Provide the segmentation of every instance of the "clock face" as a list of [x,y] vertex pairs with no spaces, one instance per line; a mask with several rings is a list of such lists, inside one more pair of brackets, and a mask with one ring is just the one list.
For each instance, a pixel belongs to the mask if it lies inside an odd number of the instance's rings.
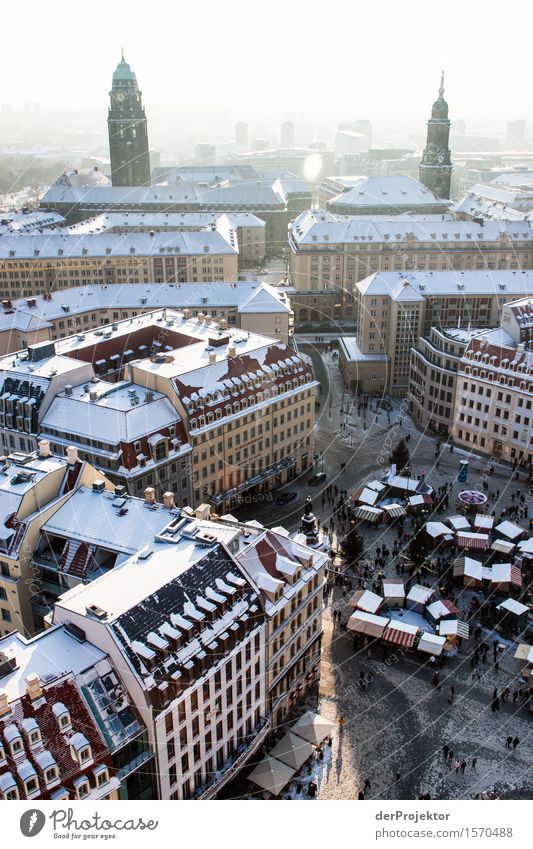
[[115,96],[117,101],[120,102],[124,101],[126,98],[126,93],[122,91],[118,91]]

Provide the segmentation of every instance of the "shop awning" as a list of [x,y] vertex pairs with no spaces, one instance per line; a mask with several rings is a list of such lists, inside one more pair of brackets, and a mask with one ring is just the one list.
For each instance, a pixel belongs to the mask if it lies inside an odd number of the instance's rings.
[[446,641],[445,637],[438,636],[424,631],[417,647],[419,650],[431,655],[440,656],[443,650]]
[[291,779],[297,770],[271,756],[267,756],[260,762],[248,777],[249,780],[271,793],[272,795],[277,796]]
[[356,610],[350,617],[347,624],[349,630],[369,636],[373,638],[380,638],[385,628],[389,623],[389,619],[387,618],[368,613],[364,611]]
[[417,626],[395,620],[391,620],[383,633],[382,638],[388,642],[402,647],[409,648],[413,647],[418,630]]
[[327,737],[332,733],[335,727],[334,724],[322,716],[311,711],[308,711],[294,724],[290,730],[296,735],[316,745],[318,745]]
[[395,518],[406,515],[406,510],[404,506],[397,504],[390,504],[388,505],[383,505],[382,508],[391,518]]
[[522,555],[527,556],[533,556],[533,538],[529,538],[531,539],[524,540],[518,543],[518,547]]
[[442,636],[458,636],[464,639],[469,639],[469,624],[460,620],[456,619],[454,620],[445,620],[439,623],[438,627],[439,635]]
[[488,535],[483,534],[460,532],[457,536],[457,543],[460,548],[465,548],[483,550],[488,549],[488,542],[489,538]]
[[381,516],[383,511],[380,509],[368,506],[355,507],[354,513],[355,517],[361,520],[374,522],[378,520]]
[[278,742],[275,747],[270,751],[270,756],[279,760],[296,770],[298,770],[313,754],[315,750],[313,745],[308,741],[298,736],[289,730]]
[[492,543],[490,547],[491,549],[500,553],[509,554],[512,552],[516,545],[510,541],[498,539]]
[[430,521],[425,524],[425,529],[429,536],[436,538],[450,534],[450,529],[445,525],[441,522],[437,521]]

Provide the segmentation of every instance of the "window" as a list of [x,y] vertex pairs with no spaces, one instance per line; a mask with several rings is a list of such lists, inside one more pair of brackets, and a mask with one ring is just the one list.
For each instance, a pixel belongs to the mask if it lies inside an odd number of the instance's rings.
[[88,746],[82,749],[79,754],[79,759],[81,764],[85,763],[86,762],[91,759],[91,748]]
[[90,786],[88,780],[84,778],[76,783],[76,794],[78,799],[82,799],[87,797],[90,792]]
[[2,608],[1,612],[2,616],[2,620],[6,622],[11,622],[11,616],[8,610]]

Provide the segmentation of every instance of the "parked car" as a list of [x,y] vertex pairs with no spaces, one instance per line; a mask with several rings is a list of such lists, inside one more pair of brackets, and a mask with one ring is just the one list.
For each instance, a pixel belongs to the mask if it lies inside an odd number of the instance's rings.
[[284,505],[289,503],[296,499],[298,494],[296,491],[288,491],[280,494],[276,500],[276,504],[280,505]]
[[327,476],[325,472],[318,472],[311,477],[307,483],[311,486],[315,486],[325,481]]

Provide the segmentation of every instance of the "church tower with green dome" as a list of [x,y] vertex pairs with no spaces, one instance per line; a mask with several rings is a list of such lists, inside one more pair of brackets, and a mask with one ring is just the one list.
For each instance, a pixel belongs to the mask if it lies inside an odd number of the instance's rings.
[[113,75],[108,118],[108,124],[112,186],[149,186],[151,182],[146,114],[142,102],[142,94],[138,87],[136,77],[130,66],[125,60],[124,53]]
[[448,105],[444,97],[444,73],[443,71],[437,100],[433,104],[431,117],[428,122],[427,142],[419,168],[419,180],[438,197],[442,199],[450,199],[450,193],[452,168],[449,144],[450,122],[448,115]]

